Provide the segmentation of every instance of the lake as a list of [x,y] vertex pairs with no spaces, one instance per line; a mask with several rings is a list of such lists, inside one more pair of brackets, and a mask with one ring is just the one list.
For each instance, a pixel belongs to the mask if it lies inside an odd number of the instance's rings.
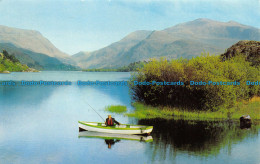
[[[260,128],[259,124],[253,124],[250,129],[240,129],[238,121],[213,121],[209,122],[201,121],[167,120],[162,119],[144,120],[140,120],[133,118],[128,118],[121,115],[112,114],[120,123],[128,123],[150,125],[154,125],[154,130],[151,135],[153,142],[146,142],[142,139],[138,140],[124,139],[106,139],[106,137],[93,137],[92,134],[84,133],[78,131],[78,120],[87,121],[104,121],[86,104],[90,104],[104,119],[109,113],[104,110],[107,105],[126,105],[129,111],[134,110],[131,104],[131,99],[128,86],[79,86],[75,83],[79,80],[84,81],[94,81],[98,80],[103,81],[121,81],[129,79],[131,73],[107,72],[44,72],[37,73],[22,73],[0,74],[0,81],[16,81],[16,86],[0,86],[0,163],[96,163],[177,163],[188,164],[207,163],[256,164],[260,163]],[[63,86],[21,86],[18,82],[22,80],[35,81],[43,80],[50,81],[71,81],[73,85]]]

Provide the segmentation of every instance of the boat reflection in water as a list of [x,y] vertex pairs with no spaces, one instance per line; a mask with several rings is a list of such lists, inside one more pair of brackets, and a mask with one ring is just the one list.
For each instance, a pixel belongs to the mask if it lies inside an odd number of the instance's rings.
[[116,142],[120,142],[120,140],[116,139],[105,139],[105,143],[107,144],[109,149],[111,149],[111,146],[115,144]]
[[105,142],[110,150],[111,146],[118,142],[120,142],[122,140],[127,140],[143,142],[153,142],[153,140],[152,136],[134,135],[124,134],[106,133],[97,132],[89,131],[81,131],[83,132],[79,132],[79,138],[91,138],[104,139]]

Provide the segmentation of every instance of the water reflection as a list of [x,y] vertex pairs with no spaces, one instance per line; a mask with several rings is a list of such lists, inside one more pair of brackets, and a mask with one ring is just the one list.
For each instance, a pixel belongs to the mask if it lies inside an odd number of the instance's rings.
[[108,149],[111,149],[111,146],[115,144],[116,142],[120,142],[120,140],[114,139],[105,139],[105,143],[108,145]]
[[233,145],[246,139],[250,138],[257,138],[258,134],[260,128],[259,125],[255,125],[250,129],[240,129],[239,122],[225,121],[213,121],[209,122],[203,121],[195,121],[175,120],[154,119],[150,119],[146,120],[139,120],[138,124],[151,125],[155,127],[152,133],[154,140],[153,144],[148,148],[153,152],[151,158],[156,159],[157,157],[162,160],[169,151],[173,159],[177,156],[177,152],[187,152],[190,154],[203,157],[216,156],[220,153],[223,148],[227,148],[228,155],[231,152]]
[[[134,135],[128,136],[102,136],[87,132],[78,133],[78,120],[94,121],[102,121],[99,117],[86,103],[87,102],[92,106],[103,116],[107,116],[108,112],[104,111],[105,106],[118,104],[127,106],[128,109],[131,108],[131,100],[128,92],[129,88],[127,86],[121,87],[109,86],[105,87],[85,86],[84,87],[75,85],[70,86],[48,87],[40,86],[26,87],[17,85],[13,87],[3,86],[0,87],[0,163],[81,163],[113,163],[120,163],[122,160],[125,163],[190,163],[194,164],[201,163],[259,163],[260,146],[259,125],[254,125],[249,129],[240,129],[240,122],[195,122],[176,120],[164,120],[160,119],[152,120],[139,120],[118,115],[115,116],[118,121],[124,123],[153,125],[154,129],[152,135],[152,141],[148,138]],[[74,81],[79,80],[127,80],[130,74],[118,73],[95,73],[73,72],[42,72],[40,73],[15,73],[5,76],[0,75],[0,80],[69,80]],[[134,136],[138,138],[130,138]]]
[[85,131],[81,131],[78,136],[80,137],[78,138],[88,138],[103,139],[105,144],[107,145],[108,149],[111,149],[111,146],[116,144],[116,143],[121,141],[122,140],[138,141],[141,142],[151,142],[153,141],[153,137],[151,136],[134,135],[122,134],[104,133],[97,132]]
[[[15,105],[15,107],[21,105],[36,105],[41,103],[52,95],[54,91],[58,89],[58,87],[50,86],[52,87],[36,86],[31,87],[27,86],[22,87],[19,85],[15,86],[0,86],[0,104],[8,106],[10,109],[10,105]],[[15,99],[15,104],[14,102]],[[44,91],[44,95],[43,93]]]

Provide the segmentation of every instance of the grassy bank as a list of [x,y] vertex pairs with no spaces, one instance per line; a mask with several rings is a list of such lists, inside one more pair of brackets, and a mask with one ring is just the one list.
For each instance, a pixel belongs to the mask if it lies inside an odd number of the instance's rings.
[[141,119],[154,118],[158,118],[173,119],[173,118],[189,120],[212,120],[225,119],[223,120],[232,119],[238,119],[243,115],[250,115],[252,119],[256,120],[260,120],[260,97],[255,97],[247,101],[237,103],[235,107],[228,109],[221,109],[217,111],[213,112],[209,111],[197,111],[181,110],[176,108],[164,107],[154,107],[142,104],[142,103],[137,102],[133,103],[134,108],[135,106],[135,111],[132,113],[125,113],[126,116],[131,117],[135,117]]
[[177,118],[188,120],[203,120],[230,119],[239,119],[242,115],[246,115],[247,114],[251,116],[251,118],[256,120],[260,120],[260,102],[251,102],[244,104],[246,103],[238,103],[237,106],[228,110],[222,109],[218,111],[212,112],[208,111],[202,112],[204,111],[195,111],[181,110],[176,108],[162,107],[155,107],[147,106],[141,103],[136,102],[132,105],[135,107],[135,111],[132,113],[127,113],[124,115],[131,117],[135,117],[140,119],[151,118],[164,118],[168,119]]
[[126,106],[118,105],[110,105],[112,106],[107,106],[105,109],[105,111],[108,111],[114,113],[123,113],[127,111],[127,110]]

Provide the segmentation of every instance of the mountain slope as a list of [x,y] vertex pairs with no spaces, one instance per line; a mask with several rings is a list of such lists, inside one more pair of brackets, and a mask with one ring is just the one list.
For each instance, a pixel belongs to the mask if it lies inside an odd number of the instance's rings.
[[115,59],[118,59],[131,48],[138,43],[147,37],[151,32],[152,31],[148,31],[142,30],[141,31],[137,31],[130,34],[125,37],[119,41],[112,44],[106,47],[96,51],[90,53],[86,53],[85,56],[82,52],[80,57],[79,58],[79,53],[72,56],[72,58],[78,62],[78,66],[80,66],[83,68],[100,67],[107,67],[115,61]]
[[[145,33],[138,31],[127,36],[123,39],[104,48],[94,52],[92,52],[77,58],[80,66],[84,68],[100,68],[119,67],[134,62],[148,60],[153,57],[157,58],[164,56],[168,58],[177,58],[181,57],[185,58],[189,58],[200,55],[204,51],[211,53],[219,54],[223,53],[225,49],[229,47],[240,40],[255,40],[260,41],[260,30],[256,28],[240,24],[232,21],[226,22],[220,22],[207,19],[196,19],[196,20],[184,23],[159,31],[145,31]],[[125,44],[125,40],[130,40],[130,45],[128,41]]]
[[[170,28],[165,29],[164,31],[172,35],[177,36],[183,38],[187,38],[192,39],[206,43],[214,44],[215,45],[222,48],[226,48],[231,46],[232,45],[238,41],[236,40],[245,40],[250,38],[250,40],[259,40],[260,38],[260,33],[259,29],[252,27],[244,25],[238,23],[233,21],[225,22],[214,21],[214,20],[200,18],[193,21],[188,22],[180,24],[179,24]],[[235,42],[233,43],[231,45],[231,42]],[[229,44],[228,46],[226,45]]]
[[33,52],[35,52],[45,54],[51,57],[55,57],[57,58],[64,59],[68,58],[68,55],[62,52],[55,47],[49,40],[42,36],[39,32],[31,30],[27,30],[9,27],[0,25],[0,43],[11,43],[17,47],[29,50]]
[[77,68],[72,66],[77,64],[72,60],[70,56],[62,52],[53,45],[48,39],[41,35],[41,33],[36,31],[31,30],[27,30],[9,27],[0,25],[0,48],[5,49],[16,56],[22,63],[39,70],[63,70],[61,69],[68,70],[74,70]]
[[4,50],[3,53],[0,53],[0,73],[4,73],[17,72],[38,72],[37,70],[30,68],[26,65],[21,64],[14,56],[10,55],[9,54],[8,52]]
[[76,64],[77,62],[79,67],[84,67],[85,65],[85,63],[81,61],[87,61],[87,60],[91,55],[91,53],[90,52],[86,52],[82,51],[78,53],[73,55],[73,59],[75,62]]
[[21,48],[19,48],[10,43],[0,43],[0,51],[1,51],[5,50],[9,52],[9,54],[13,55],[23,64],[25,64],[32,68],[34,68],[38,70],[76,70],[77,68],[68,64],[65,64],[56,58],[55,57],[51,57],[47,55],[39,53],[33,52],[29,50]]

